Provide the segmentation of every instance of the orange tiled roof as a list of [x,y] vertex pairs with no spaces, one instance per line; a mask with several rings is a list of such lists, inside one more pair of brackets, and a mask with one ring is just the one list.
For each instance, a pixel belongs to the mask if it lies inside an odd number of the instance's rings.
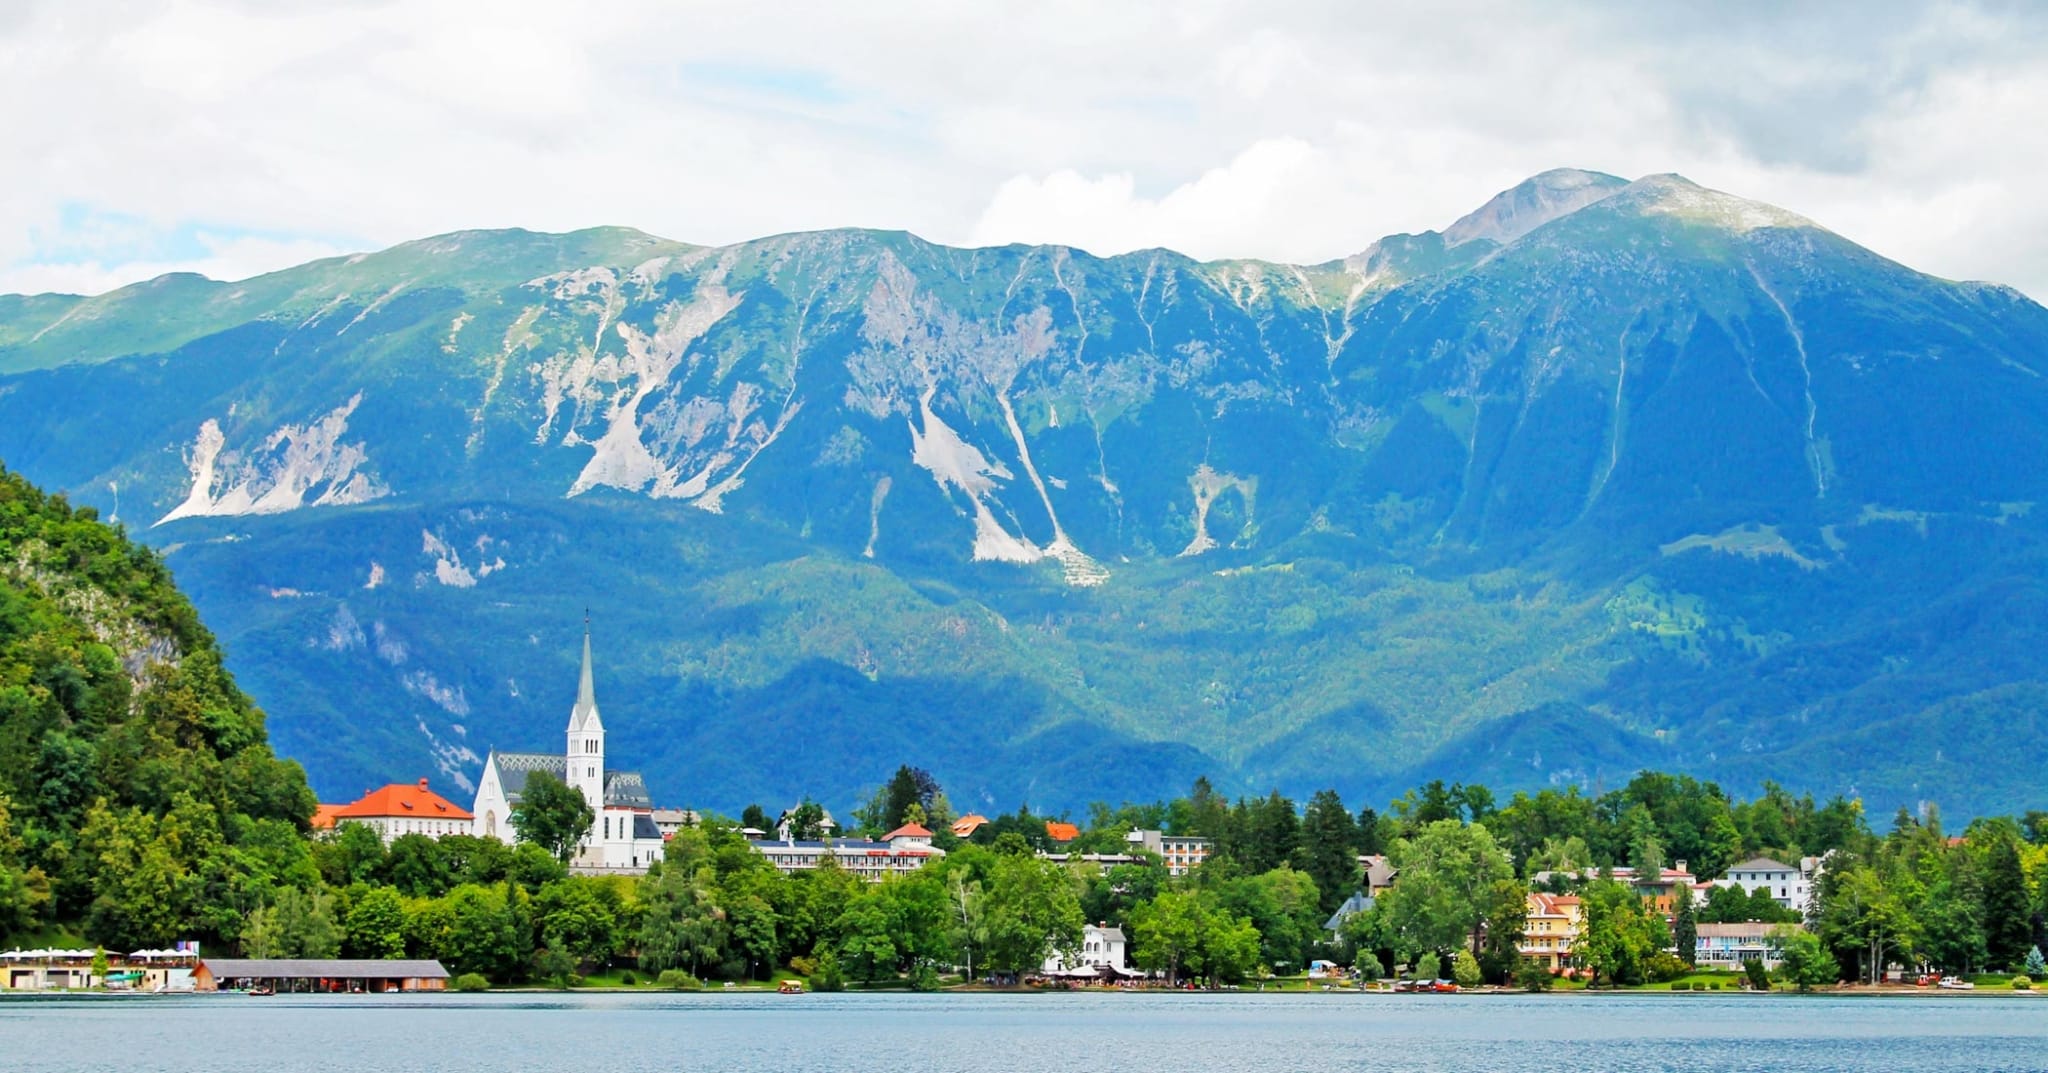
[[334,826],[337,816],[341,810],[348,806],[322,803],[317,805],[315,813],[312,818],[311,823],[312,828],[318,830],[330,829]]
[[361,799],[348,805],[336,807],[332,815],[333,820],[383,818],[421,818],[451,820],[473,820],[472,814],[429,790],[426,779],[414,784],[391,784],[367,794]]
[[1057,842],[1063,842],[1070,841],[1076,838],[1080,832],[1077,825],[1055,821],[1047,821],[1045,826],[1048,837]]
[[976,813],[971,813],[955,820],[951,826],[951,830],[956,836],[964,838],[969,837],[980,827],[990,822],[988,818]]
[[908,823],[882,836],[882,841],[891,841],[900,837],[917,837],[928,838],[932,837],[932,832],[921,825],[913,823]]

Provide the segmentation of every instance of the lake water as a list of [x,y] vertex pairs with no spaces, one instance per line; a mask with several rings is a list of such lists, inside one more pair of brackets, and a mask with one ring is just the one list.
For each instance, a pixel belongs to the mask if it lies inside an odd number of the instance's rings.
[[590,995],[378,997],[243,996],[0,998],[0,1071],[376,1071],[382,1073],[524,1070],[545,1071],[1012,1071],[1038,1070],[1353,1071],[1538,1070],[1572,1071],[1819,1071],[2048,1070],[2048,997],[1846,998],[1741,995],[1447,996],[1098,994],[1018,995]]

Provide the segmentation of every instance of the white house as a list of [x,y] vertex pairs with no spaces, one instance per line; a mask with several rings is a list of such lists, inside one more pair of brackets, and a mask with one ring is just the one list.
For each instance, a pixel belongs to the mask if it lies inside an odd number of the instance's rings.
[[1750,922],[1738,923],[1701,923],[1696,926],[1696,945],[1693,961],[1701,969],[1740,970],[1748,960],[1759,960],[1766,969],[1775,969],[1783,963],[1781,931],[1789,926]]
[[1045,959],[1041,974],[1048,976],[1102,975],[1107,969],[1120,976],[1136,975],[1125,965],[1126,937],[1120,928],[1088,923],[1084,928],[1082,945],[1070,959],[1056,951]]
[[1739,888],[1750,894],[1761,888],[1767,890],[1771,898],[1784,907],[1806,914],[1811,904],[1813,880],[1820,867],[1820,858],[1806,858],[1800,866],[1793,866],[1768,858],[1758,857],[1731,866],[1723,877],[1712,882],[1714,886]]
[[473,833],[511,843],[516,835],[511,818],[531,772],[545,771],[580,791],[595,813],[592,827],[570,865],[580,870],[643,871],[660,857],[665,847],[643,777],[636,771],[607,771],[605,765],[604,729],[595,700],[590,637],[586,626],[578,693],[567,728],[564,754],[501,752],[493,749],[487,758],[472,811]]

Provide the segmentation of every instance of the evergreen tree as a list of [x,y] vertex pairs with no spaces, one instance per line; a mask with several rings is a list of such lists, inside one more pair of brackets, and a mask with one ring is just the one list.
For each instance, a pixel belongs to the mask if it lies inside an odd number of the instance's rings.
[[1999,838],[1990,850],[1982,885],[1984,938],[1989,965],[2010,969],[2020,966],[2032,945],[2030,906],[2022,865],[2017,846],[2011,838]]
[[1360,887],[1361,875],[1356,852],[1357,832],[1352,818],[1335,791],[1326,789],[1315,794],[1308,805],[1301,827],[1300,844],[1295,854],[1296,867],[1314,881],[1324,915],[1332,913]]
[[1672,924],[1673,945],[1676,955],[1687,964],[1694,964],[1697,956],[1697,939],[1696,912],[1690,892],[1681,892]]

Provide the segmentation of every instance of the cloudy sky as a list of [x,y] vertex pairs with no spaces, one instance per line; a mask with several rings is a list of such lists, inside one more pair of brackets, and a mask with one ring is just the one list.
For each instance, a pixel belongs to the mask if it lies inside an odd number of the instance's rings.
[[1354,252],[1385,233],[1441,227],[1503,187],[1551,166],[1589,167],[1631,177],[1663,171],[1792,209],[1892,257],[1943,276],[2001,280],[2048,299],[2048,5],[2008,3],[1669,5],[1598,4],[1122,3],[637,3],[231,0],[0,2],[0,136],[10,148],[0,208],[0,291],[98,291],[179,268],[229,278],[459,228],[513,226],[550,230],[617,223],[704,244],[843,224],[907,229],[946,243],[1062,242],[1103,254],[1163,245],[1198,255],[1318,261]]

